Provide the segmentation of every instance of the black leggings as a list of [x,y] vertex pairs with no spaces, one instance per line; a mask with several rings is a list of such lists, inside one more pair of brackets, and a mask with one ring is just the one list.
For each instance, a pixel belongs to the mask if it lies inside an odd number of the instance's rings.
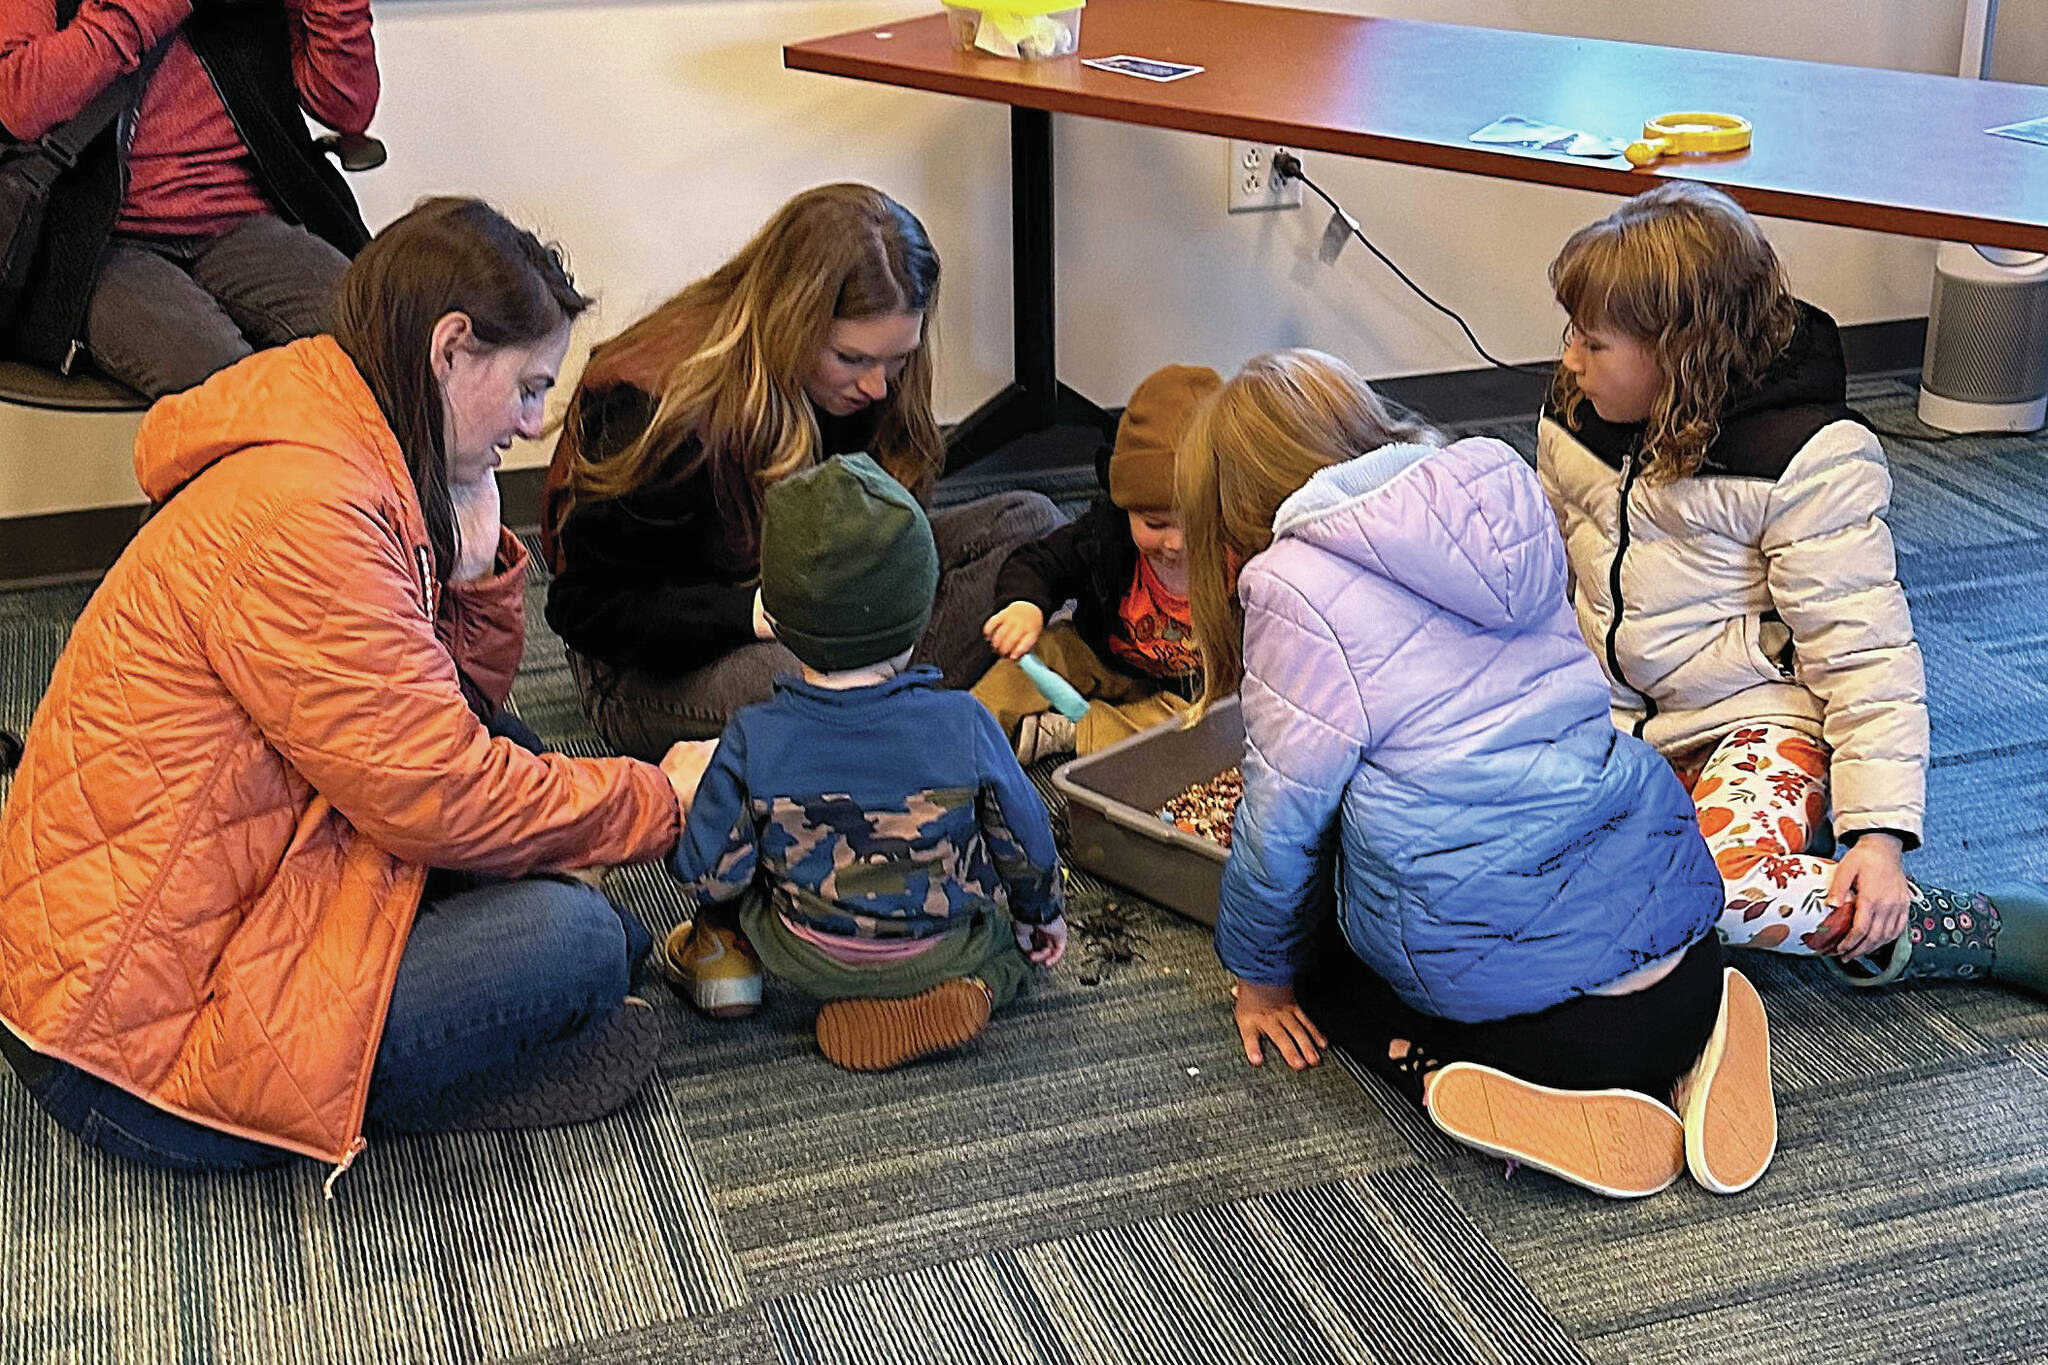
[[[1410,1007],[1350,951],[1332,924],[1317,938],[1295,987],[1300,1005],[1327,1037],[1421,1104],[1425,1071],[1457,1060],[1480,1063],[1545,1086],[1571,1090],[1630,1089],[1667,1101],[1674,1082],[1693,1067],[1715,1027],[1722,995],[1722,947],[1712,933],[1694,945],[1671,972],[1653,986],[1627,995],[1581,995],[1534,1013],[1471,1025],[1427,1015]],[[1406,1059],[1389,1058],[1389,1043],[1406,1039],[1412,1051]]]

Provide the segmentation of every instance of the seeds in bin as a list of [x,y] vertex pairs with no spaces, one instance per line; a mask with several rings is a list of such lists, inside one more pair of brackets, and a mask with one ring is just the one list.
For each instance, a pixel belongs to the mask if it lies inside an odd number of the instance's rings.
[[1186,832],[1210,839],[1226,848],[1230,847],[1234,814],[1242,794],[1243,782],[1240,768],[1233,767],[1209,780],[1194,784],[1167,802],[1158,812],[1159,817]]

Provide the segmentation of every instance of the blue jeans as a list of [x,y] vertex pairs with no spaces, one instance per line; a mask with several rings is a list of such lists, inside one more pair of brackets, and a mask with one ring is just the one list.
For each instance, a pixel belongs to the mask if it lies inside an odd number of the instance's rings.
[[[612,1016],[627,993],[630,968],[651,947],[648,931],[597,892],[572,880],[538,877],[487,885],[423,905],[404,948],[370,1085],[367,1124],[384,1132],[430,1132],[448,1128],[462,1115],[443,1100],[486,1072],[514,1087],[544,1068],[553,1049]],[[229,1135],[166,1112],[71,1065],[38,1056],[23,1059],[12,1046],[9,1055],[40,1108],[91,1147],[149,1165],[184,1170],[240,1170],[281,1163],[292,1153]]]

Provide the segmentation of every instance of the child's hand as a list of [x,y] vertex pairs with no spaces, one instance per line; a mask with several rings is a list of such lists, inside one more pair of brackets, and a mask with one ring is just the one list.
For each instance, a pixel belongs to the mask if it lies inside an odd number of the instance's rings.
[[718,746],[718,740],[689,741],[683,740],[674,744],[663,757],[659,766],[675,790],[682,819],[686,821],[699,784],[710,764]]
[[1828,954],[1845,960],[1858,958],[1897,939],[1906,927],[1912,892],[1901,862],[1902,845],[1896,836],[1878,831],[1862,834],[1839,861],[1829,892],[1829,904],[1837,908],[1853,902],[1853,921],[1839,943],[1827,950]]
[[1235,1019],[1249,1064],[1256,1066],[1264,1064],[1260,1038],[1270,1039],[1291,1069],[1299,1070],[1319,1064],[1318,1048],[1329,1046],[1325,1038],[1298,1005],[1291,985],[1262,986],[1240,980],[1235,987]]
[[1045,620],[1044,611],[1029,602],[1017,601],[1008,605],[984,622],[983,633],[991,647],[1004,658],[1015,660],[1020,658],[1034,647],[1043,631]]
[[1051,966],[1062,958],[1067,946],[1069,934],[1067,923],[1063,916],[1042,925],[1028,925],[1018,921],[1014,926],[1015,938],[1019,948],[1032,963],[1043,966]]

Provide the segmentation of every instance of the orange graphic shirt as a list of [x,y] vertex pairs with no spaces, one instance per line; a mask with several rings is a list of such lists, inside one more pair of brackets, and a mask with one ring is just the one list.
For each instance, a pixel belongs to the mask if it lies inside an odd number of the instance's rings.
[[1189,602],[1166,588],[1141,554],[1129,589],[1118,606],[1117,621],[1110,635],[1109,646],[1117,662],[1134,671],[1151,677],[1174,678],[1200,671],[1201,657],[1195,644]]

